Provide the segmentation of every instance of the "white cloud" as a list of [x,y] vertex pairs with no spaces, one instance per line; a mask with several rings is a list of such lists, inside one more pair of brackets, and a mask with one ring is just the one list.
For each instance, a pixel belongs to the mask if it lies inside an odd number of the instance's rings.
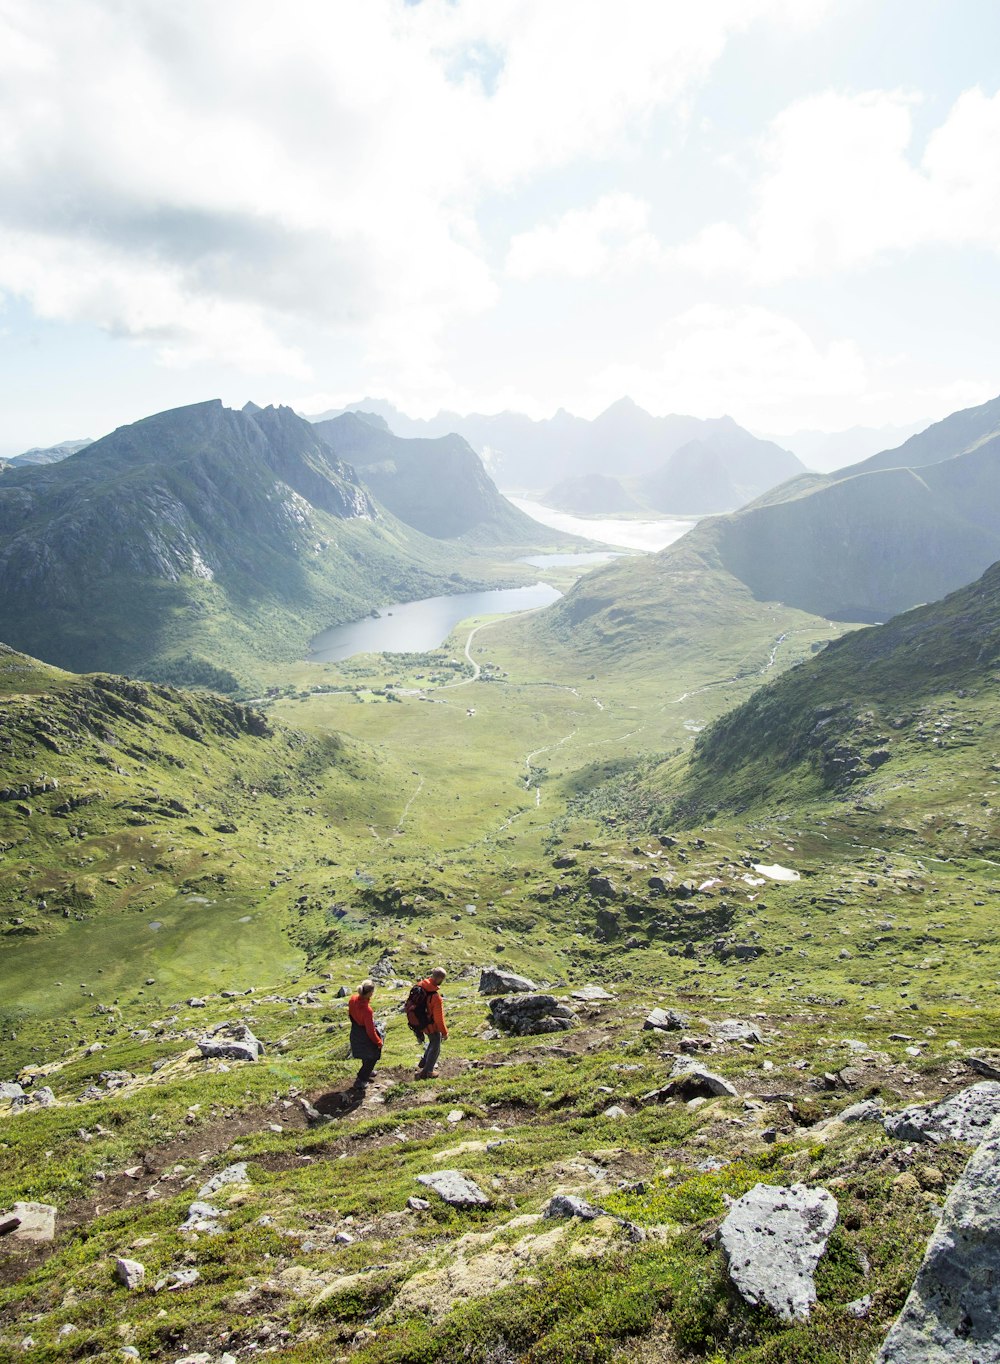
[[[158,344],[171,363],[215,357],[300,374],[307,365],[296,348],[303,326],[356,337],[378,363],[390,365],[419,351],[433,368],[440,336],[457,320],[493,306],[499,286],[476,229],[482,203],[559,168],[616,155],[642,139],[654,112],[684,100],[709,71],[732,34],[759,20],[787,21],[790,0],[722,0],[700,7],[665,6],[657,0],[488,0],[337,0],[291,0],[279,8],[269,0],[47,0],[0,0],[0,292],[22,296],[46,316],[79,320]],[[796,0],[792,12],[814,18],[826,0]]]
[[754,190],[754,205],[746,230],[725,222],[712,224],[671,254],[679,263],[708,272],[734,271],[757,283],[855,269],[886,255],[929,245],[978,246],[1000,252],[1000,93],[990,98],[975,88],[962,94],[941,126],[930,135],[920,159],[912,150],[914,96],[899,92],[826,93],[795,102],[775,119],[759,150],[764,171]]
[[865,391],[868,380],[867,365],[856,343],[846,338],[819,345],[795,320],[759,306],[728,308],[704,303],[668,320],[664,328],[660,352],[654,365],[614,365],[596,377],[592,387],[601,404],[626,392],[653,413],[683,412],[707,418],[729,413],[739,421],[768,428],[777,413],[795,423],[824,404],[833,412],[846,400],[856,401]]
[[568,211],[551,225],[541,225],[527,232],[515,235],[511,240],[506,263],[506,274],[518,279],[528,279],[538,275],[562,275],[585,278],[606,274],[609,269],[627,269],[655,264],[662,254],[656,239],[649,230],[650,207],[647,203],[630,194],[614,193],[603,196],[588,208]]

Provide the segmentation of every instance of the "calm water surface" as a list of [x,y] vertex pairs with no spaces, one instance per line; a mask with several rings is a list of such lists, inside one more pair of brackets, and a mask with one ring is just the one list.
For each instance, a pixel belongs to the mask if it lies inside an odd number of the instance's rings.
[[683,519],[666,517],[653,520],[607,517],[579,517],[547,507],[540,503],[507,493],[508,500],[538,522],[559,530],[608,544],[651,552],[664,548],[678,539],[696,524],[697,517]]
[[544,582],[527,587],[478,591],[429,598],[382,608],[379,617],[368,617],[323,631],[313,639],[307,662],[339,662],[358,653],[397,652],[423,652],[439,647],[459,622],[469,617],[523,611],[549,605],[563,594]]

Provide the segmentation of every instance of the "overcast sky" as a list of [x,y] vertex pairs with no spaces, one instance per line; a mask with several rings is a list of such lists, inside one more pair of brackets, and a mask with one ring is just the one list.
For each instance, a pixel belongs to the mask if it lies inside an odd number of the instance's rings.
[[512,408],[543,417],[561,406],[588,417],[626,393],[653,413],[729,414],[754,430],[776,433],[929,420],[1000,393],[1000,4],[986,0],[283,0],[0,0],[0,453],[105,431],[154,411],[210,397],[285,403],[312,413],[368,394],[388,398],[412,414]]

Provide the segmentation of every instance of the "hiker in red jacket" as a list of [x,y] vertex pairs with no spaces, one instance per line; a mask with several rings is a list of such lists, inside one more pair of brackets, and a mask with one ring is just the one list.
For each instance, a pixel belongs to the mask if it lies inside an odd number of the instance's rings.
[[371,1005],[371,1000],[375,987],[375,982],[369,978],[361,983],[360,990],[349,998],[348,1011],[351,1022],[350,1047],[352,1056],[363,1062],[351,1088],[356,1091],[363,1091],[371,1077],[382,1053],[383,1037],[375,1021]]
[[431,1079],[437,1073],[436,1068],[442,1041],[448,1037],[448,1031],[444,1017],[443,1002],[439,992],[440,986],[446,977],[446,971],[442,968],[435,968],[411,990],[406,1006],[407,1020],[415,1034],[426,1039],[422,1057],[416,1073],[416,1079]]

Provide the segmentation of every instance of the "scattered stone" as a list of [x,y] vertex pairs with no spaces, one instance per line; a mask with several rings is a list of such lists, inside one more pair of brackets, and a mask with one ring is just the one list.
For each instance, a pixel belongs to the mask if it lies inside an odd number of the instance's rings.
[[901,1313],[884,1342],[876,1364],[992,1364],[1000,1358],[1000,1300],[995,1289],[1000,1269],[1000,1243],[995,1232],[1000,1214],[1000,1121],[994,1121],[945,1203],[943,1215],[928,1244],[925,1256]]
[[851,1105],[843,1110],[837,1115],[843,1123],[883,1121],[884,1115],[881,1099],[870,1099]]
[[709,1030],[717,1041],[758,1044],[763,1042],[763,1037],[759,1029],[754,1025],[744,1021],[732,1019],[727,1019],[716,1023],[709,1023]]
[[353,1244],[356,1238],[349,1233],[344,1231],[338,1231],[335,1236],[334,1239],[337,1244],[344,1245],[348,1245]]
[[490,1200],[476,1184],[456,1170],[444,1170],[428,1174],[418,1175],[417,1180],[437,1193],[447,1203],[456,1207],[489,1206]]
[[602,1116],[616,1120],[624,1118],[628,1115],[620,1105],[611,1105],[604,1111]]
[[57,1210],[55,1206],[36,1202],[14,1202],[9,1216],[4,1216],[0,1219],[5,1222],[15,1218],[18,1224],[11,1228],[7,1233],[13,1241],[46,1242],[54,1239]]
[[137,1261],[127,1258],[117,1258],[115,1266],[115,1278],[128,1289],[133,1290],[141,1288],[144,1282],[146,1271],[144,1265]]
[[608,877],[601,875],[591,875],[588,882],[588,887],[591,894],[597,897],[614,899],[617,893],[614,884]]
[[349,993],[348,989],[342,985],[338,989],[334,997],[340,999],[348,997]]
[[192,1268],[172,1271],[157,1281],[154,1288],[157,1292],[165,1288],[169,1291],[176,1291],[191,1286],[200,1280],[201,1276],[199,1270]]
[[[1000,1067],[981,1058],[975,1057],[966,1057],[963,1064],[986,1078],[1000,1081]],[[0,1084],[0,1098],[4,1087]]]
[[25,1098],[25,1091],[19,1083],[2,1081],[0,1084],[0,1101],[8,1102]]
[[874,1300],[872,1294],[867,1294],[847,1304],[844,1310],[857,1319],[863,1319],[868,1316]]
[[227,1022],[216,1026],[197,1044],[203,1056],[208,1059],[217,1058],[250,1061],[255,1061],[264,1053],[264,1047],[245,1023],[239,1022]]
[[191,1008],[202,1008],[206,1007],[206,1002],[203,998],[197,997],[192,997],[187,1000],[187,1006]]
[[824,1188],[810,1189],[801,1184],[784,1187],[758,1184],[734,1203],[716,1235],[727,1261],[730,1277],[743,1298],[752,1305],[765,1304],[787,1321],[807,1319],[816,1296],[813,1274],[839,1214],[836,1201]]
[[612,1000],[614,996],[603,988],[592,983],[571,991],[571,997],[576,1000],[584,1002],[600,1002]]
[[396,972],[388,953],[383,955],[371,970],[370,974],[372,979],[379,980],[385,980],[395,978]]
[[677,1031],[687,1027],[689,1021],[687,1017],[672,1009],[653,1008],[643,1023],[643,1030]]
[[453,1125],[463,1121],[465,1115],[463,1110],[454,1109],[449,1112],[446,1119],[448,1123]]
[[913,1105],[897,1113],[889,1114],[884,1118],[884,1128],[889,1135],[905,1141],[938,1142],[950,1139],[973,1143],[980,1141],[995,1118],[1000,1115],[1000,1082],[984,1081],[968,1088],[936,1105]]
[[48,1108],[56,1105],[57,1101],[54,1093],[49,1086],[44,1086],[31,1091],[30,1098],[32,1103],[38,1106]]
[[187,1219],[178,1229],[182,1232],[198,1232],[208,1234],[218,1234],[224,1230],[220,1219],[226,1217],[227,1213],[200,1199],[192,1203],[189,1208]]
[[248,1183],[247,1162],[239,1162],[227,1167],[209,1179],[198,1191],[197,1200],[205,1200],[209,1198],[225,1185],[235,1183]]
[[585,1200],[571,1195],[557,1194],[552,1197],[543,1212],[544,1219],[578,1217],[585,1220],[591,1220],[603,1215],[603,1211]]
[[734,1085],[724,1078],[698,1065],[694,1065],[685,1058],[678,1058],[671,1075],[671,1080],[666,1088],[670,1094],[685,1098],[723,1096],[736,1097],[738,1092]]
[[421,1212],[429,1210],[430,1204],[427,1200],[414,1196],[408,1197],[406,1207],[412,1211]]
[[495,994],[528,993],[535,992],[538,987],[529,979],[495,966],[482,968],[479,984],[479,993],[488,995]]
[[560,1003],[554,996],[545,994],[527,994],[511,997],[499,997],[491,1000],[489,1006],[493,1022],[504,1031],[518,1035],[534,1035],[568,1030],[576,1024],[576,1015],[568,1006]]

